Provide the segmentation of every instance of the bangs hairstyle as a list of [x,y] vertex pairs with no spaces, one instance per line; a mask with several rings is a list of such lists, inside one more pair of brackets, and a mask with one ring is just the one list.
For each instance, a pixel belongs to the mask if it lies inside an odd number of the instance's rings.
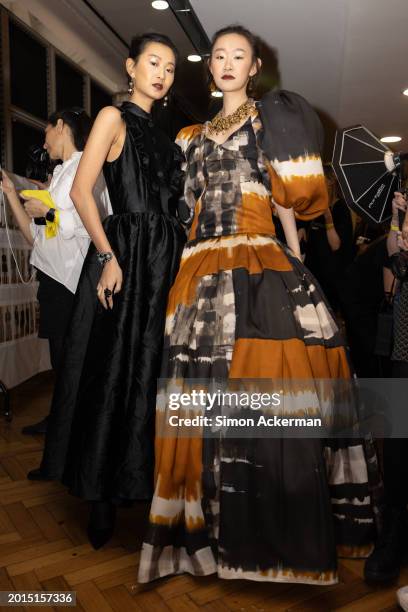
[[136,62],[140,56],[144,51],[148,44],[153,43],[159,43],[165,45],[173,51],[175,58],[175,63],[177,64],[179,57],[177,48],[169,37],[163,34],[155,32],[151,32],[136,36],[135,35],[132,39],[129,49],[128,57],[132,59]]
[[83,151],[90,132],[92,127],[93,122],[92,120],[85,110],[79,107],[71,107],[52,113],[49,117],[47,123],[53,126],[56,126],[59,119],[70,128],[75,147],[79,151]]

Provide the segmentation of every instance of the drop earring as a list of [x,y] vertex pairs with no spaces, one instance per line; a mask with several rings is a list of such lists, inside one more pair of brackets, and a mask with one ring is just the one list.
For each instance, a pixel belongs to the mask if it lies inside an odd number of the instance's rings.
[[209,89],[210,93],[215,93],[213,92],[217,91],[217,88],[213,79],[212,78],[209,84]]
[[168,105],[168,97],[167,94],[164,98],[163,103],[163,107],[167,107]]
[[134,82],[132,78],[129,78],[129,83],[128,91],[129,95],[132,95],[134,91]]

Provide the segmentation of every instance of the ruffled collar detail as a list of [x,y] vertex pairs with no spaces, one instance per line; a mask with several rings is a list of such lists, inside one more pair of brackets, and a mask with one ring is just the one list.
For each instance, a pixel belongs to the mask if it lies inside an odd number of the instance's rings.
[[138,117],[146,119],[151,120],[151,115],[148,113],[143,109],[136,104],[132,102],[128,101],[126,101],[121,104],[121,109],[129,112]]

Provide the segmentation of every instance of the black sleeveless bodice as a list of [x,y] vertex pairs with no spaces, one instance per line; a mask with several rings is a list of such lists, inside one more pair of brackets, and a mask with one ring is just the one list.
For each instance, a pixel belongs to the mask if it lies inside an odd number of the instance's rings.
[[103,172],[108,188],[114,214],[147,212],[173,214],[175,207],[174,193],[179,189],[181,154],[179,148],[159,129],[155,127],[150,115],[134,103],[124,102],[120,107],[122,118],[126,125],[126,137],[122,151],[118,158],[112,162],[105,162]]

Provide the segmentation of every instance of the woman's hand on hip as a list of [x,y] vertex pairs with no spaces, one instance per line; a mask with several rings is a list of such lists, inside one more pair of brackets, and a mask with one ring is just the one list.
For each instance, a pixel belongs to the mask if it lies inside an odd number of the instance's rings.
[[97,286],[97,292],[98,298],[105,309],[113,309],[113,295],[119,292],[122,288],[123,274],[115,256],[111,260],[105,263],[101,277]]

